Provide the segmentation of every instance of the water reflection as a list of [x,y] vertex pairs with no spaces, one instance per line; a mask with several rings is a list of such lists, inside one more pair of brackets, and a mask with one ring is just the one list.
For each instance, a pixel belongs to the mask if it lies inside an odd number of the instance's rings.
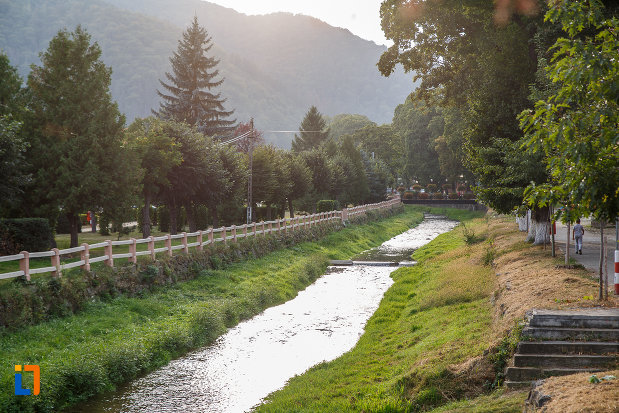
[[[363,332],[364,325],[377,308],[384,293],[393,283],[390,274],[395,267],[352,266],[336,268],[332,266],[326,274],[287,303],[267,309],[261,314],[231,329],[211,346],[171,362],[166,366],[131,383],[117,392],[100,398],[80,407],[80,411],[97,412],[243,412],[258,404],[266,395],[284,386],[288,379],[323,361],[333,360],[353,347]],[[416,227],[389,240],[379,248],[380,253],[368,252],[364,259],[371,259],[372,255],[385,257],[410,256],[410,251],[428,242],[436,236],[453,228],[454,222],[431,218]]]

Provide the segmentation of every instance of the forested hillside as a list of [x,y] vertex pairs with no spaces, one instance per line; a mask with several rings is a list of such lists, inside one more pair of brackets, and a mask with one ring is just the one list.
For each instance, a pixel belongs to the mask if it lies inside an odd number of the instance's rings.
[[[311,17],[281,13],[263,16],[247,16],[214,4],[197,0],[26,0],[20,1],[0,0],[0,47],[18,68],[22,77],[27,77],[30,63],[39,63],[38,54],[47,47],[49,41],[63,26],[72,31],[79,23],[86,28],[101,46],[105,63],[113,68],[112,95],[129,121],[136,117],[149,115],[151,108],[157,108],[159,101],[155,91],[169,66],[168,60],[183,30],[195,14],[213,37],[213,54],[221,60],[219,70],[226,80],[221,88],[222,95],[228,98],[227,107],[236,110],[234,117],[243,122],[253,115],[257,128],[264,130],[296,129],[308,106],[315,105],[325,114],[360,113],[379,123],[390,122],[395,106],[402,102],[413,86],[411,76],[402,74],[383,79],[374,65],[385,48],[356,37],[346,30],[332,27]],[[264,137],[280,146],[288,146],[293,135],[273,135],[266,133]]]

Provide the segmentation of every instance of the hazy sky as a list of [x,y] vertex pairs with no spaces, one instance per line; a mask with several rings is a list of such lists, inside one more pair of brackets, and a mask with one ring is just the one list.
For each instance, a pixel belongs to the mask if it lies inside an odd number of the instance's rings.
[[315,17],[326,22],[331,25],[348,29],[354,34],[362,38],[373,41],[379,44],[389,44],[385,38],[380,27],[380,17],[379,13],[381,0],[207,0],[213,3],[234,9],[244,14],[266,14],[280,11],[303,14]]

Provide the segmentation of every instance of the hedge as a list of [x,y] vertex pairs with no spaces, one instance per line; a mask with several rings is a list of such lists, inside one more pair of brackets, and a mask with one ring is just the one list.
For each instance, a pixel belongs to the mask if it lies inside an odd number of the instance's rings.
[[9,255],[16,254],[22,251],[36,252],[49,250],[51,247],[51,242],[53,238],[52,232],[47,219],[41,218],[22,218],[18,219],[0,219],[0,255]]
[[340,205],[338,201],[336,200],[319,200],[317,203],[317,212],[319,213],[324,212],[328,212],[340,209]]

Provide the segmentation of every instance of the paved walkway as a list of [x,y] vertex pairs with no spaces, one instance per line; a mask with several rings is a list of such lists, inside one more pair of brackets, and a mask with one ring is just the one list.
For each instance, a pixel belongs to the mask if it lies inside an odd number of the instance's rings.
[[[585,233],[583,237],[583,242],[582,255],[574,254],[575,250],[574,242],[570,233],[570,257],[575,259],[586,268],[599,274],[600,246],[601,242],[600,237],[600,230],[595,228],[591,228],[589,219],[583,219],[581,222],[585,228]],[[608,284],[610,289],[614,291],[614,253],[616,240],[615,239],[615,227],[611,228],[605,228],[604,235],[607,236],[607,264]],[[557,233],[555,237],[558,246],[564,255],[567,231],[567,227],[559,222],[557,222]],[[570,231],[574,228],[572,225]]]

